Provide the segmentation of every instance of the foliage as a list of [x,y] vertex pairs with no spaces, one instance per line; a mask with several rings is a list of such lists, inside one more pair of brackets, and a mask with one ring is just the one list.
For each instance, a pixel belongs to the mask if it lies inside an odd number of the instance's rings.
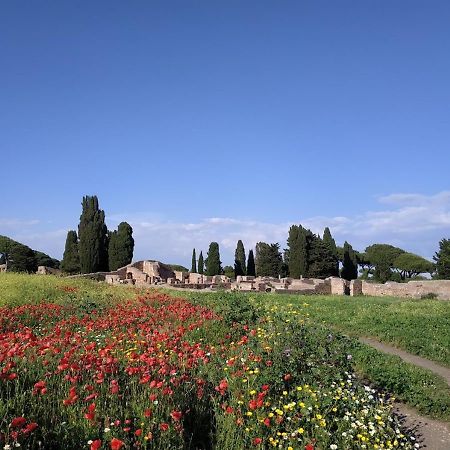
[[394,262],[398,256],[405,252],[401,249],[388,244],[373,244],[365,249],[366,256],[371,263],[376,267],[375,272],[375,279],[383,283],[387,281],[391,278],[392,271],[391,270],[394,266]]
[[104,211],[99,209],[98,200],[96,196],[84,196],[82,202],[82,213],[80,217],[80,222],[78,228],[79,246],[80,264],[82,273],[92,273],[105,270],[108,270],[108,257],[107,252],[108,246],[107,229],[105,223],[105,216]]
[[73,274],[80,273],[81,268],[80,265],[80,260],[78,248],[78,239],[76,231],[70,230],[67,235],[65,246],[65,250],[63,255],[63,259],[61,263],[61,270],[66,273]]
[[[59,268],[59,261],[42,252],[33,250],[27,246],[8,237],[0,235],[0,264],[5,264],[9,265],[8,270],[32,272],[35,272],[40,265],[55,268]],[[16,263],[13,262],[14,257],[11,253],[15,253]]]
[[203,255],[201,250],[198,261],[198,273],[200,274],[204,274],[204,260]]
[[256,276],[256,269],[254,257],[253,249],[250,249],[248,256],[247,267],[247,275],[250,276]]
[[42,252],[38,251],[34,251],[36,259],[37,266],[44,266],[52,268],[59,269],[60,265],[60,261],[54,258],[52,258],[48,255]]
[[302,276],[307,276],[309,259],[308,261],[309,245],[312,233],[304,228],[300,225],[292,225],[289,230],[288,241],[287,239],[288,249],[289,273],[292,278],[299,278]]
[[[4,363],[0,382],[2,446],[33,448],[118,448],[198,448],[221,449],[282,447],[348,449],[384,447],[395,440],[402,448],[413,449],[413,441],[399,429],[399,422],[391,413],[392,403],[382,394],[364,385],[352,372],[348,339],[310,322],[306,316],[281,304],[275,309],[262,297],[255,298],[241,294],[202,294],[185,292],[189,296],[198,298],[196,302],[150,292],[125,302],[99,302],[95,291],[99,285],[91,282],[93,291],[81,304],[69,299],[61,304],[45,303],[3,308],[0,321],[0,355]],[[77,295],[76,286],[67,285],[65,295]],[[212,307],[202,305],[202,298]]]
[[436,264],[436,279],[450,279],[450,239],[442,239],[439,243],[439,251],[436,252],[433,258]]
[[318,236],[311,234],[309,238],[308,269],[307,276],[311,278],[321,278],[323,279],[331,276],[335,276],[338,265],[338,261],[333,251],[333,249],[330,245],[326,243]]
[[352,280],[357,278],[358,274],[358,264],[356,255],[351,245],[346,241],[345,241],[343,249],[343,265],[341,273],[341,277],[347,280]]
[[333,260],[334,261],[334,265],[331,271],[328,276],[334,276],[339,277],[339,263],[337,247],[335,241],[332,236],[330,229],[326,227],[323,234],[323,242],[328,249],[328,253]]
[[189,272],[189,270],[184,266],[177,264],[163,264],[167,267],[173,271]]
[[133,257],[134,247],[134,240],[132,236],[133,231],[131,226],[126,222],[121,222],[118,227],[118,230],[110,233],[109,238],[108,256],[109,262],[109,270],[114,271],[131,263]]
[[406,252],[401,254],[395,259],[393,263],[393,267],[399,271],[402,280],[405,280],[405,278],[411,278],[422,273],[432,273],[434,269],[434,266],[432,262],[424,258],[417,255],[410,253]]
[[218,275],[222,273],[222,268],[220,259],[219,244],[216,242],[211,242],[209,248],[206,260],[205,261],[206,271],[206,275],[211,276]]
[[246,274],[246,262],[245,249],[242,241],[240,239],[237,243],[237,246],[235,252],[234,273],[236,277],[241,276]]
[[282,257],[280,252],[278,243],[270,244],[262,242],[258,242],[256,245],[256,273],[260,276],[264,276],[277,277],[280,273],[282,261]]
[[191,269],[191,273],[197,273],[197,265],[196,252],[194,247],[192,254]]
[[233,267],[229,265],[223,267],[223,274],[228,277],[230,278],[234,278],[235,274],[235,271]]

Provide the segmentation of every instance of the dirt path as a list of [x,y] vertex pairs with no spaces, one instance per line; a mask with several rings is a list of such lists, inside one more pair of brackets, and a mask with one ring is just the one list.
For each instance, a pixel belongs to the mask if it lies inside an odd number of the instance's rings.
[[[420,445],[420,448],[424,448],[428,450],[450,450],[450,424],[440,421],[424,417],[418,414],[416,410],[402,403],[396,403],[395,412],[401,419],[404,427],[417,437],[417,441]],[[409,353],[389,345],[370,338],[359,338],[360,342],[368,345],[382,352],[398,356],[404,361],[411,364],[427,369],[440,376],[450,385],[450,369],[439,365],[432,361]]]
[[430,450],[450,450],[450,426],[446,423],[420,416],[415,410],[401,403],[397,403],[394,409],[395,413],[399,416],[405,429],[411,432],[413,435],[417,436],[417,442],[420,446],[419,448]]
[[411,364],[424,368],[429,370],[437,375],[441,376],[447,383],[450,387],[450,368],[445,367],[438,364],[432,361],[409,353],[387,344],[383,343],[371,338],[363,338],[359,338],[360,342],[368,345],[382,352],[398,356],[404,361]]

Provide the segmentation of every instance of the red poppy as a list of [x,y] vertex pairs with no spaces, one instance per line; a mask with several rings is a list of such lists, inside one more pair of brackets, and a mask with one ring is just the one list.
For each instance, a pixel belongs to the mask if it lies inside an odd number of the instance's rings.
[[102,442],[100,439],[97,439],[92,442],[90,446],[90,450],[97,450],[101,448]]
[[20,428],[24,426],[26,424],[27,420],[23,417],[16,417],[18,418],[14,418],[11,422],[10,427],[15,428]]
[[305,450],[314,450],[314,445],[310,443],[305,446]]
[[110,443],[111,450],[120,450],[125,444],[124,442],[119,439],[115,438],[113,438]]
[[179,421],[180,420],[182,416],[182,412],[174,410],[170,414],[171,418],[175,421]]
[[257,446],[261,444],[262,442],[262,438],[256,437],[258,438],[254,438],[252,442],[254,446]]
[[160,430],[163,431],[167,431],[169,428],[169,424],[165,423],[161,423],[160,426]]

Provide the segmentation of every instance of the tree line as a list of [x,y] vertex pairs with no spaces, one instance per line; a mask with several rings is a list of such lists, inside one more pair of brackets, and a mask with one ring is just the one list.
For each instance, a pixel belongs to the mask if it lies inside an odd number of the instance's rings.
[[225,274],[231,278],[241,275],[302,278],[325,278],[334,276],[349,280],[358,278],[375,280],[383,283],[387,281],[405,281],[426,273],[437,279],[450,279],[450,239],[442,239],[439,243],[439,249],[435,254],[432,262],[420,256],[388,244],[374,244],[369,246],[362,252],[358,252],[345,240],[343,247],[337,246],[329,228],[327,226],[322,235],[316,234],[301,225],[292,225],[288,231],[287,248],[281,251],[278,243],[257,242],[254,255],[252,248],[249,252],[247,260],[243,243],[240,239],[236,245],[234,265],[222,267],[218,242],[211,242],[207,256],[204,261],[202,251],[197,261],[195,248],[193,250],[191,272],[209,275]]
[[45,266],[58,269],[60,265],[60,261],[42,252],[31,249],[30,247],[14,240],[6,236],[0,235],[0,264],[5,264],[10,271],[35,273],[37,270],[38,266]]
[[82,273],[89,273],[113,271],[130,263],[133,257],[134,243],[132,227],[126,222],[120,222],[117,230],[109,231],[105,223],[105,212],[100,209],[97,196],[84,196],[82,202],[82,211],[78,228],[78,233],[74,230],[68,230],[61,268],[64,272],[71,274]]

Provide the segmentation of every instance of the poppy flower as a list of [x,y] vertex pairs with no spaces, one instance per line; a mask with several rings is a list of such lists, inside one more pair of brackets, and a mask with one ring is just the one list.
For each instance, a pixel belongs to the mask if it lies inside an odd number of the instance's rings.
[[100,439],[99,439],[92,441],[92,442],[90,446],[90,450],[99,450],[101,448],[102,442]]
[[119,439],[115,438],[113,438],[110,443],[111,450],[120,450],[125,444],[124,442]]

